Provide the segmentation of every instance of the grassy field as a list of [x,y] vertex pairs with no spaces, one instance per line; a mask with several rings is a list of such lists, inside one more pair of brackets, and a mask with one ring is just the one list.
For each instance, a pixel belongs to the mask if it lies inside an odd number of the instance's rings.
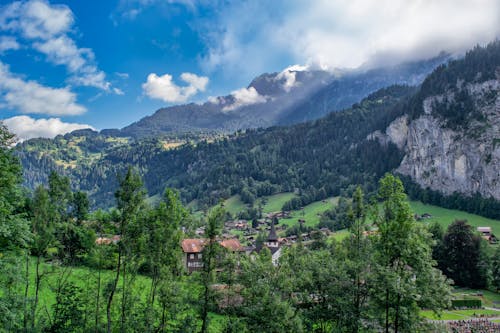
[[264,197],[262,200],[258,201],[256,207],[260,201],[264,201],[267,202],[263,206],[263,212],[266,213],[281,211],[283,204],[297,195],[294,194],[289,192],[287,193],[282,193]]
[[279,222],[290,226],[297,224],[299,219],[305,220],[305,225],[310,227],[316,226],[319,222],[321,214],[334,206],[338,203],[338,197],[333,197],[320,201],[314,202],[304,207],[300,210],[294,211],[291,214],[291,218],[287,219],[283,219]]
[[224,206],[225,210],[234,216],[248,208],[247,205],[242,202],[239,195],[235,195],[224,201]]
[[418,214],[429,213],[433,217],[424,221],[432,222],[436,221],[444,227],[446,228],[449,225],[456,219],[466,219],[470,225],[474,227],[483,226],[488,226],[492,227],[493,233],[500,236],[500,221],[487,218],[472,214],[457,210],[453,210],[431,205],[424,204],[416,201],[412,201],[411,206],[413,211]]
[[467,310],[455,310],[445,311],[439,316],[429,310],[424,310],[420,312],[421,316],[427,319],[434,320],[466,320],[483,315],[484,316],[492,316],[496,317],[500,316],[500,311],[491,310],[487,309],[469,309]]
[[[478,290],[458,288],[455,291],[456,299],[479,299],[482,301],[482,305],[486,307],[492,307],[500,309],[500,294],[496,293],[486,290]],[[482,296],[478,296],[478,294],[482,294]]]

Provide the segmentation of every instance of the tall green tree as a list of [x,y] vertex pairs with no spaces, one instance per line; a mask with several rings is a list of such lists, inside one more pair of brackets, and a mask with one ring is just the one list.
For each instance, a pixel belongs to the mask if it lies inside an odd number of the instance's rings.
[[[178,193],[167,188],[161,201],[157,207],[151,210],[149,215],[145,220],[146,246],[144,250],[145,263],[151,277],[151,281],[147,305],[147,321],[152,328],[156,318],[160,318],[158,326],[155,330],[165,328],[167,324],[167,320],[172,313],[172,302],[175,298],[171,291],[176,290],[176,281],[182,270],[181,259],[181,250],[179,246],[182,234],[181,230],[181,226],[188,216],[188,213],[181,203]],[[163,295],[159,299],[158,295]],[[157,311],[159,302],[159,312]]]
[[136,241],[140,238],[137,234],[138,230],[136,227],[140,216],[141,211],[144,207],[146,193],[140,175],[131,168],[129,168],[125,176],[119,180],[119,187],[115,194],[117,204],[117,208],[120,213],[118,227],[118,231],[121,238],[118,244],[118,254],[115,271],[115,277],[110,286],[107,299],[106,311],[107,319],[107,333],[112,332],[112,323],[111,308],[120,277],[122,277],[122,296],[120,322],[120,331],[124,333],[127,320],[128,289],[126,276],[127,270],[127,265],[132,265],[132,251]]
[[375,315],[379,317],[385,332],[407,332],[416,330],[421,324],[419,313],[420,308],[424,307],[438,311],[448,305],[450,297],[450,289],[440,271],[434,268],[435,263],[432,259],[430,236],[425,229],[415,222],[400,179],[390,174],[386,174],[380,181],[380,185],[378,193],[379,204],[375,205],[373,218],[378,228],[378,233],[374,238],[375,258],[373,291],[370,298],[373,302]]
[[0,121],[0,325],[8,330],[15,330],[21,325],[18,319],[22,317],[23,301],[22,294],[19,289],[24,277],[21,258],[25,257],[26,251],[31,237],[28,222],[25,218],[20,205],[24,201],[20,192],[21,174],[21,166],[18,159],[14,156],[10,147],[13,143],[14,137]]
[[31,313],[31,326],[33,330],[36,322],[36,314],[38,305],[40,288],[43,277],[45,274],[41,270],[41,265],[49,249],[56,246],[56,242],[54,226],[54,218],[50,198],[47,190],[41,185],[36,188],[34,193],[31,206],[32,228],[33,241],[30,248],[31,255],[36,256],[35,273],[34,298]]
[[439,266],[446,276],[453,280],[456,285],[464,287],[479,288],[485,288],[488,283],[488,259],[484,246],[487,246],[480,236],[474,233],[470,225],[465,220],[455,220],[448,228],[443,238],[441,253],[438,258]]
[[343,241],[342,248],[345,254],[345,258],[344,262],[350,283],[349,287],[347,288],[350,299],[348,303],[348,312],[350,317],[347,323],[350,331],[355,332],[359,332],[363,325],[363,319],[367,319],[367,303],[372,276],[371,272],[373,259],[372,252],[372,245],[370,240],[366,235],[367,228],[366,223],[367,213],[367,209],[364,202],[364,195],[362,189],[358,186],[353,194],[352,201],[347,215],[350,222],[350,236]]
[[497,246],[491,261],[492,280],[491,283],[493,288],[498,291],[500,290],[500,246]]
[[201,274],[203,290],[203,297],[201,309],[201,316],[202,322],[201,333],[207,333],[209,322],[208,313],[210,308],[214,302],[214,294],[211,287],[215,279],[214,275],[217,262],[217,257],[220,252],[220,246],[217,241],[217,237],[220,235],[224,220],[225,215],[225,211],[221,204],[209,213],[205,230],[206,243],[202,252],[203,264],[203,269]]

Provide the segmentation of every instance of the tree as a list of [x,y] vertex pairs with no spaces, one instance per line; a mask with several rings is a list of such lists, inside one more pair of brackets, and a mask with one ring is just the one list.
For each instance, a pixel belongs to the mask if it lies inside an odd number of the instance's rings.
[[380,318],[385,332],[413,331],[422,323],[419,314],[420,307],[425,307],[438,311],[448,305],[450,297],[450,289],[444,278],[434,265],[431,254],[429,234],[420,226],[415,223],[404,190],[402,183],[399,179],[390,174],[386,174],[380,181],[378,196],[380,203],[380,209],[377,203],[373,208],[374,212],[373,217],[379,233],[374,237],[375,257],[373,293],[371,299],[373,303],[375,314]]
[[241,293],[243,304],[235,309],[238,318],[243,320],[249,332],[267,332],[271,333],[302,332],[303,330],[301,319],[293,305],[290,295],[290,287],[285,286],[293,276],[289,270],[279,265],[275,267],[272,262],[271,252],[265,247],[254,260],[247,257],[243,257],[240,263],[241,271],[239,282],[242,287]]
[[347,219],[351,221],[350,232],[351,235],[343,242],[342,247],[345,251],[345,264],[350,283],[351,283],[347,290],[351,298],[348,303],[350,319],[347,323],[350,331],[357,332],[362,328],[362,319],[366,318],[367,304],[368,297],[371,279],[372,253],[372,245],[369,239],[365,234],[366,228],[366,218],[367,212],[364,202],[364,197],[362,189],[358,186],[353,194],[352,202],[347,214]]
[[[174,305],[170,302],[176,301],[171,292],[175,287],[175,278],[181,273],[181,253],[179,245],[181,240],[181,226],[188,216],[186,209],[182,206],[178,193],[168,188],[165,192],[162,200],[156,208],[151,210],[149,215],[146,219],[145,224],[146,241],[147,245],[144,250],[145,262],[151,278],[151,283],[147,306],[148,311],[147,322],[152,323],[156,317],[161,319],[158,327],[163,328],[167,323],[167,316],[173,312],[168,310]],[[159,314],[155,314],[156,304],[158,300],[158,294],[162,295],[159,300],[161,309]]]
[[491,264],[492,270],[492,285],[497,291],[500,290],[500,247],[499,245],[496,249],[492,258]]
[[23,307],[22,297],[19,293],[18,287],[24,280],[21,260],[26,254],[26,249],[31,238],[28,221],[24,217],[20,206],[23,201],[20,190],[21,176],[21,166],[18,159],[14,156],[10,148],[15,137],[8,131],[4,125],[0,122],[0,326],[5,327],[7,331],[17,329],[19,324],[17,319],[21,317],[21,311]]
[[86,192],[79,191],[73,194],[73,214],[76,219],[77,223],[77,224],[81,225],[82,222],[87,219],[87,217],[89,210],[89,201],[88,196]]
[[122,293],[121,322],[121,330],[123,331],[126,320],[127,290],[126,271],[127,273],[127,261],[123,258],[130,260],[131,252],[134,239],[137,239],[133,227],[138,220],[141,209],[144,206],[145,192],[141,178],[138,173],[129,168],[125,176],[119,180],[119,189],[115,192],[115,196],[117,203],[117,208],[120,213],[118,231],[121,237],[118,246],[118,255],[116,265],[115,277],[110,286],[106,308],[107,320],[107,331],[110,333],[112,329],[111,307],[122,269],[123,270],[122,283]]
[[35,190],[31,206],[32,224],[32,229],[33,241],[31,244],[30,251],[32,255],[36,257],[35,274],[35,295],[34,302],[32,306],[31,317],[31,324],[32,330],[35,326],[36,318],[36,313],[38,304],[40,287],[44,273],[40,271],[40,266],[49,248],[55,245],[56,241],[54,233],[54,219],[51,208],[50,198],[48,192],[44,187],[40,185]]
[[441,254],[438,259],[439,266],[446,276],[454,281],[455,285],[473,288],[482,288],[486,287],[488,280],[488,264],[487,256],[483,248],[484,242],[479,235],[474,234],[470,225],[464,220],[455,220],[448,228],[443,238]]
[[203,297],[201,311],[202,326],[201,331],[202,333],[206,333],[208,329],[208,314],[211,304],[213,304],[213,291],[211,290],[211,286],[214,280],[214,275],[213,277],[217,262],[217,257],[219,252],[220,246],[217,242],[216,238],[220,234],[223,223],[223,219],[225,215],[225,211],[221,205],[212,210],[209,214],[205,231],[205,237],[207,241],[202,252],[203,258],[202,282],[203,286]]

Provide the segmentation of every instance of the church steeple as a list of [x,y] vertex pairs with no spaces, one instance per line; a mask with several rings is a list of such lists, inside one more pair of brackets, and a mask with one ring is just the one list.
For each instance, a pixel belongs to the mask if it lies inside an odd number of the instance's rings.
[[269,235],[267,241],[268,244],[271,244],[276,243],[277,245],[278,240],[277,233],[276,235],[275,223],[277,219],[278,218],[274,217],[273,218],[271,221],[271,227]]

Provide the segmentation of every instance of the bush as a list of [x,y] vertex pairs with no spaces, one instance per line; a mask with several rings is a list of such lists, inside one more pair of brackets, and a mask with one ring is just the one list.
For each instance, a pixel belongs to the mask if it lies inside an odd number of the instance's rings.
[[473,299],[475,300],[453,300],[451,301],[452,305],[452,308],[481,308],[482,304],[481,300]]

